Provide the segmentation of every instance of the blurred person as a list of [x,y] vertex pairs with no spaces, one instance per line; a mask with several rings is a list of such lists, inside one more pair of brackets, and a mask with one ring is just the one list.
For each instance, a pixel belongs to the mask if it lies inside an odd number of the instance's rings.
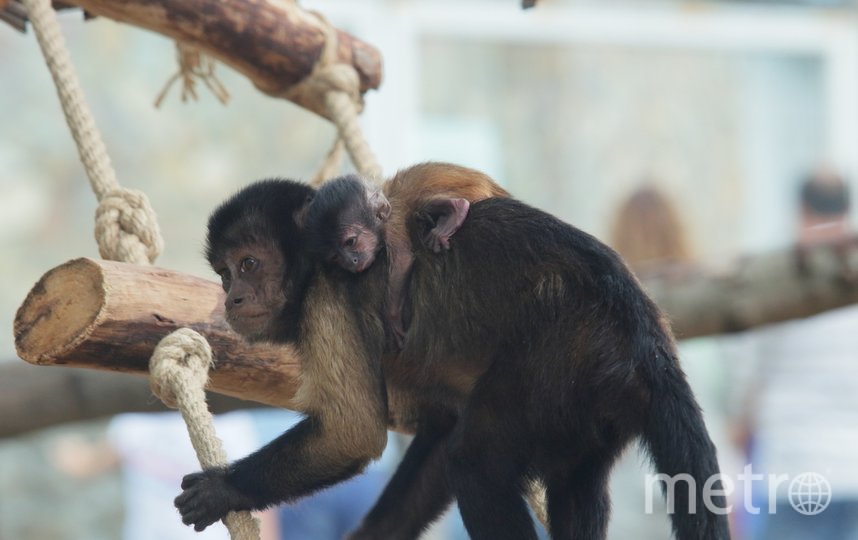
[[[609,244],[620,253],[632,270],[639,276],[679,277],[695,271],[696,265],[680,213],[668,196],[654,186],[645,185],[636,189],[621,202],[614,217]],[[613,506],[613,519],[609,529],[609,538],[618,540],[632,538],[643,540],[661,540],[672,537],[666,507],[660,493],[654,493],[652,512],[646,513],[646,475],[651,472],[651,466],[639,452],[629,450],[619,461],[612,474],[611,487]],[[728,447],[724,409],[724,376],[722,362],[718,361],[718,350],[713,339],[697,339],[679,343],[679,357],[690,384],[704,413],[704,419],[712,439],[718,449],[721,462],[724,447]]]
[[651,186],[642,186],[630,194],[617,210],[611,232],[611,246],[619,252],[636,273],[645,274],[651,271],[659,271],[666,267],[691,265],[693,259],[679,213],[669,199],[657,189]]
[[[760,475],[751,485],[752,508],[745,503],[743,520],[748,538],[780,540],[858,540],[858,307],[850,306],[803,319],[780,324],[747,333],[739,338],[738,353],[731,361],[736,399],[735,443],[745,452],[755,475]],[[849,190],[842,178],[826,168],[812,173],[800,186],[797,237],[800,264],[804,248],[820,243],[831,243],[833,248],[849,239]],[[815,480],[814,484],[805,484],[806,479]]]

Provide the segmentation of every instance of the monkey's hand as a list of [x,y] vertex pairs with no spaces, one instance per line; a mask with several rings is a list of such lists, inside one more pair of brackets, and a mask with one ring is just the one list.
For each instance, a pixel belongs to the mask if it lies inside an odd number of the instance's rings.
[[429,248],[436,253],[439,253],[443,250],[449,250],[450,248],[449,236],[446,236],[437,229],[432,229],[426,233],[425,242],[428,248]]
[[449,199],[440,199],[427,203],[421,212],[430,220],[434,220],[434,226],[427,231],[424,240],[425,244],[436,253],[450,249],[450,238],[462,225],[469,211],[470,203],[465,198],[453,198]]
[[183,492],[174,500],[174,504],[181,514],[183,523],[187,525],[193,525],[195,530],[199,532],[215,522],[223,518],[228,512],[238,510],[249,510],[252,506],[252,501],[226,482],[226,468],[215,468],[186,475],[183,479],[181,485]]

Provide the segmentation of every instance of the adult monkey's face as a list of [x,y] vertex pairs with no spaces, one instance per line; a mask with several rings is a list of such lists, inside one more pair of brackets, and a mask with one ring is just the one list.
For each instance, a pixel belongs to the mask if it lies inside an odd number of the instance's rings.
[[310,267],[302,252],[302,231],[295,218],[308,204],[314,192],[312,188],[296,182],[281,180],[266,180],[248,186],[229,199],[215,211],[209,219],[206,254],[212,268],[220,277],[226,296],[224,302],[226,320],[234,330],[249,340],[284,341],[292,334]]

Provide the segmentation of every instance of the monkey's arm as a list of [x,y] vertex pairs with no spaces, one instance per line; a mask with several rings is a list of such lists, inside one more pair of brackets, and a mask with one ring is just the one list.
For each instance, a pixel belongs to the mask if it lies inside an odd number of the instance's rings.
[[261,449],[226,468],[203,471],[186,476],[182,483],[183,492],[175,501],[184,522],[201,531],[233,510],[253,510],[296,499],[346,479],[360,472],[372,460],[381,455],[386,443],[386,401],[380,361],[383,335],[378,339],[375,332],[367,330],[352,310],[342,286],[321,278],[307,293],[301,324],[302,330],[298,345],[303,359],[301,383],[295,399],[309,415],[302,422]]
[[450,248],[450,238],[462,225],[467,215],[470,205],[469,201],[463,198],[451,198],[449,199],[439,199],[428,202],[421,211],[434,221],[434,226],[426,234],[424,240],[425,245],[437,253]]
[[174,500],[185,524],[194,526],[195,530],[201,531],[231,511],[262,509],[280,503],[294,500],[349,478],[361,471],[373,457],[362,452],[351,453],[344,443],[342,434],[331,431],[330,423],[315,417],[308,417],[263,448],[225,468],[210,469],[184,476],[181,486],[184,491]]

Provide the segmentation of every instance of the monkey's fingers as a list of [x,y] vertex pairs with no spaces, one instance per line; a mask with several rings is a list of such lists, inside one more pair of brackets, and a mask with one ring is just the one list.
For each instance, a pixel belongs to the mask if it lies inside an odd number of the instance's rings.
[[195,531],[197,532],[201,532],[207,528],[207,527],[213,523],[214,522],[209,522],[211,523],[203,524],[198,524],[194,526]]
[[196,497],[199,492],[196,490],[185,490],[178,496],[174,500],[174,506],[181,511],[183,508],[188,506]]
[[202,509],[196,508],[187,513],[182,515],[182,522],[186,525],[195,525],[203,520],[205,516],[205,514]]
[[209,507],[203,499],[197,499],[179,508],[182,518],[182,522],[186,525],[193,525],[196,531],[201,531],[222,517],[217,511]]
[[184,476],[181,483],[181,487],[184,491],[191,487],[203,480],[206,476],[204,472],[198,472],[196,473],[192,473]]
[[194,525],[195,531],[200,532],[207,528],[207,527],[220,519],[220,517],[216,517],[209,514],[198,519]]
[[443,240],[440,234],[436,230],[432,230],[427,233],[425,242],[427,246],[435,253],[441,253],[443,246]]
[[437,253],[444,251],[448,251],[450,249],[450,245],[449,236],[444,235],[442,234],[438,234],[436,239],[434,251]]

